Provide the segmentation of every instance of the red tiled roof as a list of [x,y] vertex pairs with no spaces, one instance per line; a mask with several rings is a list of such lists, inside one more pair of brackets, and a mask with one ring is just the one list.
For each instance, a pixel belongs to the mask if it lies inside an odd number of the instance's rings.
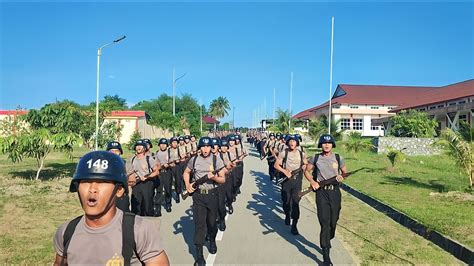
[[28,113],[28,111],[26,110],[0,110],[0,115],[24,115]]
[[[359,85],[339,84],[334,95],[340,95],[332,98],[332,104],[358,104],[381,105],[397,106],[402,108],[391,110],[395,111],[442,101],[447,101],[472,95],[474,95],[474,79],[442,87],[400,86],[368,85]],[[328,101],[320,105],[303,111],[293,116],[296,119],[308,119],[314,111],[328,107]],[[339,93],[346,92],[342,95]]]
[[420,98],[410,98],[407,102],[403,103],[397,108],[392,110],[392,112],[397,112],[401,110],[414,108],[416,107],[428,105],[436,103],[454,100],[471,96],[474,96],[474,79],[469,80],[453,84],[438,88],[435,89],[423,94]]
[[217,124],[220,122],[214,118],[210,116],[203,116],[202,119],[204,123],[209,124]]
[[145,111],[135,111],[128,110],[124,111],[111,111],[109,117],[145,117]]

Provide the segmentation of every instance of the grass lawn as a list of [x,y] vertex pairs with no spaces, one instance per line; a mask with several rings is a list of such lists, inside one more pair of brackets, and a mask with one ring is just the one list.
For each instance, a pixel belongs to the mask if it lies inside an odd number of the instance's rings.
[[389,170],[389,163],[385,156],[369,152],[361,152],[353,155],[338,147],[337,151],[345,159],[349,171],[364,167],[365,168],[347,179],[347,184],[407,214],[421,223],[470,247],[474,247],[474,235],[471,230],[474,226],[474,192],[468,188],[468,178],[461,175],[451,159],[443,155],[435,156],[419,156],[407,157],[405,162],[400,162],[395,170]]

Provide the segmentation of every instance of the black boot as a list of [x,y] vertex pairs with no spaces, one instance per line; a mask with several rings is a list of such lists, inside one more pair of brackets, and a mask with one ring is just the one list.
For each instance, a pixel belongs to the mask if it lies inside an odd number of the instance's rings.
[[328,247],[322,247],[323,259],[323,264],[326,265],[333,265],[331,260],[330,257],[330,248]]
[[196,259],[194,263],[194,266],[205,266],[206,264],[206,262],[203,255],[203,246],[201,245],[196,245]]
[[176,198],[175,200],[177,204],[180,203],[180,194],[178,194],[177,193]]
[[208,248],[209,253],[214,254],[217,252],[217,247],[216,243],[215,238],[214,239],[210,239],[209,248],[209,250]]
[[154,208],[154,217],[160,217],[162,216],[161,211],[161,206],[159,206],[155,205]]
[[299,235],[298,228],[297,230],[297,225],[298,219],[293,219],[293,222],[291,228],[291,233],[294,235]]
[[285,225],[290,225],[291,223],[291,219],[289,215],[286,215],[285,218]]
[[221,231],[225,231],[226,228],[225,219],[223,219],[219,221],[218,224],[218,229]]
[[165,208],[168,213],[170,213],[172,211],[171,207],[171,203],[170,203],[166,205]]
[[228,212],[229,214],[233,214],[233,210],[234,212],[233,207],[230,203],[228,206]]

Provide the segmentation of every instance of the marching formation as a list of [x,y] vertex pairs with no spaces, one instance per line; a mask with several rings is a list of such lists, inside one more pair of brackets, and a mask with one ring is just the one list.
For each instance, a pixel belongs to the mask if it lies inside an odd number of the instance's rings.
[[[216,236],[218,231],[226,231],[225,216],[234,213],[233,205],[241,191],[244,174],[244,159],[247,155],[239,132],[211,132],[197,141],[196,136],[185,136],[159,139],[154,153],[151,139],[139,139],[133,146],[135,154],[125,161],[120,156],[124,154],[120,143],[114,141],[108,142],[107,151],[90,152],[80,159],[69,190],[78,193],[84,214],[58,228],[54,241],[57,255],[55,265],[90,263],[97,261],[84,259],[77,248],[86,241],[92,241],[87,249],[108,263],[120,261],[119,265],[128,265],[138,262],[146,263],[153,262],[169,263],[161,242],[159,231],[143,216],[162,217],[162,207],[168,212],[172,211],[173,198],[175,205],[192,196],[192,210],[194,226],[195,265],[205,265],[206,261],[203,255],[203,246],[208,242],[208,250],[212,255],[217,252]],[[297,134],[268,133],[252,130],[247,133],[247,140],[257,151],[261,160],[267,159],[269,179],[280,186],[281,203],[285,214],[284,223],[290,226],[292,235],[299,235],[297,224],[300,218],[300,199],[305,194],[315,190],[318,219],[321,226],[320,241],[325,265],[332,265],[330,257],[331,240],[334,236],[341,206],[341,195],[338,184],[348,175],[343,158],[331,150],[337,145],[331,135],[322,135],[317,146],[323,151],[308,159],[301,145],[302,137]],[[103,232],[105,227],[112,227],[123,241],[108,246],[109,253],[105,253],[99,243],[106,244],[103,239],[98,239],[98,232]],[[309,181],[310,187],[303,189],[303,176]],[[114,254],[110,259],[107,254]]]

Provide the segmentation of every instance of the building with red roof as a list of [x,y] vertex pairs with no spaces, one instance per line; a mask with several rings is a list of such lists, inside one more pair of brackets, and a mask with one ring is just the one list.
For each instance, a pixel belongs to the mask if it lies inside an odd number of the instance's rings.
[[[440,87],[402,86],[368,85],[356,85],[342,84],[338,85],[332,98],[332,118],[340,121],[339,128],[351,131],[359,131],[364,136],[383,136],[385,131],[389,126],[389,118],[402,110],[414,109],[426,112],[438,121],[438,130],[447,127],[457,129],[461,120],[472,125],[473,121],[472,115],[474,107],[474,79]],[[303,111],[293,116],[294,119],[308,120],[313,117],[318,117],[322,115],[328,115],[329,109],[329,101],[317,106]]]
[[211,116],[203,116],[202,118],[202,122],[205,124],[208,129],[216,129],[220,122],[218,120]]

